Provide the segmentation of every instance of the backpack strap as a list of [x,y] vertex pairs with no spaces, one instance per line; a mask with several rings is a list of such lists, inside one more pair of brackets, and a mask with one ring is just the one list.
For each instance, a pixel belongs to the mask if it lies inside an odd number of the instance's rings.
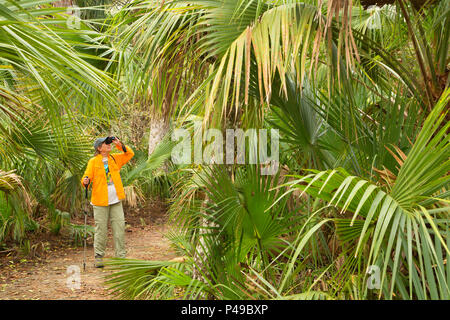
[[113,156],[112,155],[111,153],[110,155],[116,164],[117,164],[117,162]]

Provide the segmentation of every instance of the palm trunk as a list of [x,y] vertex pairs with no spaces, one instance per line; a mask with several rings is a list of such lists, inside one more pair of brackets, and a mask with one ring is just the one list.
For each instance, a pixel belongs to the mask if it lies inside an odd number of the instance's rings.
[[150,127],[148,146],[148,153],[149,157],[152,154],[156,147],[162,140],[168,132],[169,131],[169,127],[168,120],[166,120],[163,116],[159,116],[155,114],[155,115],[151,116],[149,125]]

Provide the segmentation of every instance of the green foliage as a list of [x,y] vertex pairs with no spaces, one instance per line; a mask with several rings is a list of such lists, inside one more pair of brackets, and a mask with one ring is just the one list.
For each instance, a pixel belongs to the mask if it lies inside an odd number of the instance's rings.
[[67,212],[61,211],[57,209],[55,209],[50,215],[50,231],[55,234],[59,234],[60,230],[64,227],[69,225],[70,218],[70,214]]
[[70,231],[70,235],[75,245],[83,245],[84,238],[91,237],[93,238],[95,232],[95,228],[93,226],[87,225],[80,225],[69,223],[68,226]]
[[[450,183],[450,178],[448,174],[450,147],[450,140],[446,133],[450,125],[443,122],[447,111],[444,111],[450,100],[450,90],[446,90],[441,98],[426,120],[411,150],[406,156],[395,180],[389,188],[382,188],[370,181],[351,175],[341,168],[319,172],[311,169],[313,173],[293,182],[294,186],[311,195],[339,208],[341,213],[352,213],[352,219],[336,219],[337,233],[343,243],[350,242],[353,246],[352,254],[359,259],[364,258],[364,266],[377,265],[382,270],[380,295],[392,300],[394,291],[404,299],[447,299],[450,293],[450,285],[448,281],[448,271],[444,263],[450,255],[450,251],[445,240],[449,222],[449,207],[442,201],[449,196],[447,190]],[[362,248],[370,248],[368,255]],[[368,288],[363,285],[364,296]]]
[[[173,267],[177,263],[162,261],[148,261],[116,258],[105,261],[105,265],[116,272],[107,276],[106,282],[112,291],[112,293],[123,299],[139,299],[152,297],[165,299],[166,298],[174,295],[173,290],[166,292],[158,292],[158,288],[163,285],[156,276],[162,270],[169,267]],[[156,293],[151,292],[153,291],[157,291]]]
[[[25,254],[33,248],[26,234],[40,229],[31,212],[47,211],[51,231],[57,233],[67,227],[76,243],[84,237],[84,226],[71,224],[69,217],[80,209],[83,199],[79,181],[88,159],[92,156],[92,137],[118,132],[122,140],[132,141],[136,153],[131,165],[124,167],[121,173],[129,203],[135,207],[141,200],[157,195],[170,200],[170,219],[179,229],[167,235],[182,260],[167,261],[112,260],[108,264],[115,272],[106,281],[118,297],[132,299],[446,299],[450,298],[449,175],[450,142],[448,137],[450,4],[447,0],[428,3],[419,11],[406,1],[398,1],[393,5],[363,9],[358,3],[343,2],[341,10],[334,10],[337,1],[302,1],[231,0],[203,1],[131,1],[120,7],[110,1],[77,1],[83,18],[78,29],[69,27],[66,8],[54,8],[51,1],[0,1],[0,244],[13,240],[22,245]],[[179,125],[189,127],[193,119],[223,131],[231,126],[245,128],[272,128],[280,130],[280,171],[274,176],[262,176],[257,165],[174,165],[169,158],[176,142],[170,141],[171,130],[149,156],[145,132],[154,116],[172,129]],[[368,267],[380,267],[380,290],[371,290],[368,284]]]
[[[448,178],[449,159],[447,114],[448,98],[448,51],[448,2],[425,6],[419,14],[403,0],[395,5],[365,10],[357,5],[350,8],[351,25],[345,7],[341,15],[328,11],[325,17],[317,13],[326,11],[314,1],[297,2],[227,1],[196,1],[196,6],[181,6],[189,2],[169,2],[156,11],[150,2],[140,2],[141,20],[121,20],[129,24],[122,33],[130,40],[137,36],[135,52],[142,51],[145,64],[157,68],[164,59],[171,60],[178,51],[192,67],[197,63],[210,67],[207,74],[199,73],[202,82],[185,101],[185,107],[179,110],[178,120],[196,115],[224,130],[231,121],[248,127],[265,117],[265,125],[280,130],[283,170],[298,175],[277,177],[282,185],[258,189],[272,184],[247,169],[220,166],[211,168],[193,167],[181,169],[172,190],[171,218],[184,228],[182,234],[172,234],[171,240],[188,260],[176,267],[162,267],[142,288],[149,298],[174,296],[174,287],[182,288],[183,297],[321,299],[325,298],[448,299]],[[372,293],[367,287],[367,268],[370,264],[381,267],[381,290]],[[272,210],[280,210],[275,216],[288,218],[270,219]],[[188,82],[194,78],[189,75],[178,80]],[[196,50],[184,50],[187,43]],[[146,32],[136,34],[144,25]]]

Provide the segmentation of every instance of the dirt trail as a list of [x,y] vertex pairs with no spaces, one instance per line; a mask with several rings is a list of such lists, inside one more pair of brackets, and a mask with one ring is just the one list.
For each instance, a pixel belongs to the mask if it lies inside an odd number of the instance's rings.
[[[104,276],[111,273],[110,270],[93,268],[93,254],[92,239],[88,239],[89,243],[86,250],[86,271],[83,273],[83,247],[73,247],[67,246],[46,254],[45,259],[40,261],[23,259],[16,261],[3,257],[0,266],[0,299],[12,300],[17,299],[62,300],[70,300],[115,299],[109,293],[104,284]],[[126,215],[127,227],[126,231],[127,258],[151,260],[169,260],[176,257],[164,235],[168,228],[164,214],[161,210],[150,214],[142,214],[139,210]],[[67,268],[72,265],[80,266],[81,289],[69,289],[66,283],[68,275]],[[106,257],[114,257],[112,235],[110,229],[107,248]],[[93,225],[93,220],[90,216],[87,223]]]

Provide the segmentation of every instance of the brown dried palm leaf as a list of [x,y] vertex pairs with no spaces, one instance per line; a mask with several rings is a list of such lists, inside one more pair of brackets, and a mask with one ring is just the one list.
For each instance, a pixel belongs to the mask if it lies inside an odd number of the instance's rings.
[[0,169],[0,191],[7,193],[11,193],[15,192],[19,193],[21,197],[23,197],[24,202],[23,202],[25,209],[30,209],[32,205],[32,201],[22,182],[22,178],[18,175],[13,172],[16,170],[6,171]]

